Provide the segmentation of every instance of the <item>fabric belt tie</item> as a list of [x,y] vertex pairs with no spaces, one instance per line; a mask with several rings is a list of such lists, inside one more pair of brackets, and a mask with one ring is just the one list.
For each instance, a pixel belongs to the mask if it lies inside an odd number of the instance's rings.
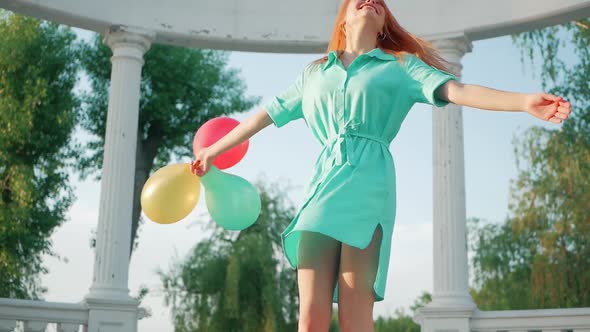
[[389,147],[389,142],[377,136],[346,131],[337,133],[339,134],[330,138],[325,142],[324,146],[332,150],[330,159],[333,160],[335,165],[341,165],[347,161],[353,166],[357,164],[356,157],[352,155],[352,152],[349,146],[352,146],[351,141],[352,137],[359,137],[377,142],[388,149]]

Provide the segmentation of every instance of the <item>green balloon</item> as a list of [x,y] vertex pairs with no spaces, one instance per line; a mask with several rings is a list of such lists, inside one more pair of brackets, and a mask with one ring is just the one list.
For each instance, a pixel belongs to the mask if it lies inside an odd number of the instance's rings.
[[213,165],[212,165],[208,172],[200,178],[205,190],[205,197],[208,210],[214,221],[226,230],[242,230],[254,224],[260,214],[261,208],[261,202],[259,194],[256,188],[244,178],[223,172]]

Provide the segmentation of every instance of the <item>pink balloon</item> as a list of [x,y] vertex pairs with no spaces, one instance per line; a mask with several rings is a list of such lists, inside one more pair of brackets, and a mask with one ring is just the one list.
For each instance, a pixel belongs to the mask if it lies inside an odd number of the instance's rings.
[[[196,157],[199,150],[204,147],[209,147],[223,137],[239,124],[239,121],[228,117],[218,117],[205,122],[197,131],[193,140],[193,152]],[[243,158],[247,151],[249,146],[249,140],[245,140],[245,141],[222,153],[214,159],[213,164],[220,169],[226,169],[238,163]]]

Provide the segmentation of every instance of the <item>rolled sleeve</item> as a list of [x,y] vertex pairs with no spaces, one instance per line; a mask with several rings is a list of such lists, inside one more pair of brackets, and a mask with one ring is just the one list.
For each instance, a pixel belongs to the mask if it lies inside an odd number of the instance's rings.
[[303,117],[302,107],[303,85],[303,72],[301,72],[293,83],[285,90],[271,99],[263,108],[268,114],[277,128],[283,126],[292,121]]
[[413,82],[411,89],[411,93],[415,102],[425,103],[439,107],[447,106],[450,103],[447,101],[436,97],[436,90],[446,82],[452,80],[460,80],[455,75],[431,66],[426,63],[421,59],[409,53],[405,58],[405,67],[408,74],[411,78]]

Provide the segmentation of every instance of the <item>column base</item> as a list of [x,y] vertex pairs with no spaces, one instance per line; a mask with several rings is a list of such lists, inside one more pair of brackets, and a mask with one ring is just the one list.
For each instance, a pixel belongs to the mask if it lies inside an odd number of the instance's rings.
[[473,300],[469,293],[465,292],[434,292],[431,302],[424,307],[433,308],[476,308],[476,305]]
[[452,307],[433,307],[427,306],[417,310],[416,314],[413,318],[414,321],[421,326],[421,332],[470,332],[470,319],[473,313],[476,308],[470,306],[460,307],[462,306]]
[[125,288],[121,288],[104,286],[99,286],[93,285],[89,290],[89,291],[85,298],[101,300],[111,300],[119,302],[129,302],[136,300],[129,295],[129,289]]
[[86,296],[83,302],[89,308],[88,332],[136,332],[139,318],[139,310],[137,300],[130,298],[128,300],[116,299],[92,298]]

